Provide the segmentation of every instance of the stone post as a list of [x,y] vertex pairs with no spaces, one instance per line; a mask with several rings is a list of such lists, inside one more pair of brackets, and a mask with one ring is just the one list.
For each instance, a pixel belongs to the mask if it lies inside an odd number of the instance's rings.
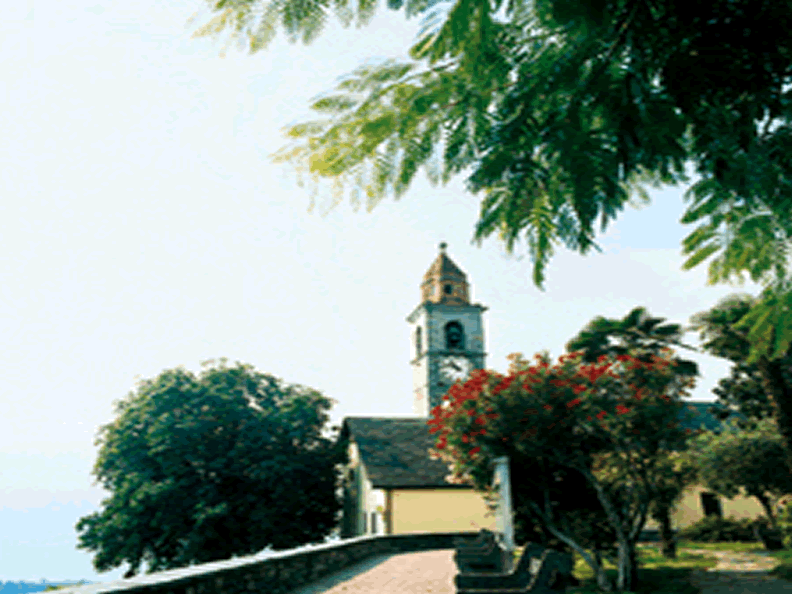
[[503,540],[503,544],[508,554],[508,565],[505,571],[511,571],[513,564],[513,552],[515,549],[511,492],[510,484],[509,463],[509,458],[505,456],[494,458],[493,462],[495,469],[493,480],[494,482],[493,486],[497,486],[499,497],[497,518],[498,522],[498,529]]

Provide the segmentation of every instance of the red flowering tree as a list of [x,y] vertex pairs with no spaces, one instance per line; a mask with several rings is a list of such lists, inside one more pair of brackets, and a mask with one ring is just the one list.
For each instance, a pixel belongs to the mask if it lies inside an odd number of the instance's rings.
[[[629,355],[601,356],[597,362],[585,365],[580,352],[561,356],[555,365],[547,355],[537,355],[534,364],[514,354],[508,375],[485,370],[475,370],[464,384],[458,383],[449,390],[442,405],[434,408],[428,424],[436,435],[435,454],[451,464],[450,482],[467,482],[492,498],[490,459],[503,455],[510,456],[512,476],[537,479],[529,496],[521,500],[547,531],[577,553],[591,566],[602,589],[613,589],[597,553],[591,546],[591,525],[587,544],[585,530],[557,513],[548,479],[563,472],[579,475],[596,495],[600,510],[588,519],[604,519],[615,545],[618,574],[616,588],[621,591],[633,589],[636,582],[635,545],[646,520],[650,502],[658,495],[658,487],[669,467],[659,462],[671,452],[683,449],[688,435],[679,425],[683,396],[695,380],[675,373],[669,352],[653,356],[652,361],[641,361]],[[513,497],[520,497],[513,487]],[[572,516],[578,520],[586,515]]]

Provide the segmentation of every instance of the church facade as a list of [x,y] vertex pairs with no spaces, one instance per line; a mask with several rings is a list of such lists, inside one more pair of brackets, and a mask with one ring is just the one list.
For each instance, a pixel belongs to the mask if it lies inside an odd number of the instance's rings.
[[411,335],[411,364],[413,380],[413,418],[348,417],[343,420],[340,439],[348,441],[349,464],[345,476],[342,538],[367,534],[390,534],[470,531],[495,527],[495,517],[488,512],[483,496],[468,486],[449,484],[445,478],[451,473],[446,463],[428,457],[435,440],[427,424],[431,408],[440,404],[443,396],[456,381],[465,378],[474,369],[484,368],[486,359],[483,314],[487,308],[470,302],[470,287],[466,275],[447,255],[445,243],[441,243],[439,253],[425,274],[420,287],[422,301],[407,317]]
[[[436,438],[429,430],[427,423],[431,409],[441,404],[443,396],[457,380],[464,380],[472,370],[484,368],[486,359],[483,315],[487,307],[470,301],[471,288],[465,274],[447,255],[445,243],[441,243],[439,253],[426,272],[420,285],[421,303],[406,317],[410,328],[414,418],[348,417],[343,420],[339,439],[348,444],[349,464],[344,473],[341,538],[365,535],[473,531],[483,528],[495,530],[497,520],[488,510],[482,495],[469,486],[452,484],[445,480],[450,473],[447,463],[428,457]],[[684,527],[712,513],[754,518],[763,514],[756,499],[740,497],[723,501],[699,487],[690,487],[671,518],[675,528]],[[693,429],[717,430],[719,422],[707,411],[714,403],[690,401],[688,407],[696,413],[694,421],[685,424]],[[653,530],[657,526],[650,520],[645,528]]]

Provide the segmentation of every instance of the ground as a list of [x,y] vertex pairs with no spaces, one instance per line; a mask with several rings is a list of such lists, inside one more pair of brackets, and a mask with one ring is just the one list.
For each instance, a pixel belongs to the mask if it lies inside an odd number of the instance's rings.
[[728,552],[697,550],[690,551],[717,556],[718,565],[708,570],[694,570],[690,581],[696,586],[702,588],[701,594],[724,594],[728,593],[751,594],[787,594],[792,593],[792,583],[769,575],[769,571],[775,567],[779,562],[762,552]]

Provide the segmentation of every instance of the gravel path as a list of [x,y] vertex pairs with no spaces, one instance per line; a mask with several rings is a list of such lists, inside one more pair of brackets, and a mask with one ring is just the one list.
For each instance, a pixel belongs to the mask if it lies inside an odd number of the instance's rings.
[[701,594],[792,594],[792,582],[769,575],[769,571],[777,565],[777,561],[764,552],[746,553],[685,549],[687,552],[714,555],[718,560],[718,565],[707,570],[696,570],[692,573],[691,582],[696,586],[702,588]]

